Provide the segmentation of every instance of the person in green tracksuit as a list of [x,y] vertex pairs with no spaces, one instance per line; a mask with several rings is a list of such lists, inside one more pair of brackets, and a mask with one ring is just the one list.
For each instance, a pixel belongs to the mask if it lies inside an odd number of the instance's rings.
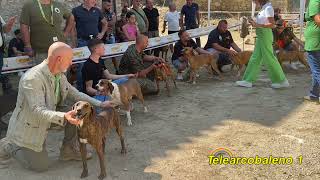
[[249,21],[252,26],[256,28],[257,39],[255,48],[247,67],[242,81],[238,81],[235,83],[239,86],[251,88],[253,83],[255,82],[258,76],[261,69],[261,64],[263,63],[267,66],[268,70],[268,74],[272,82],[271,88],[281,88],[288,87],[289,84],[277,59],[274,54],[272,45],[273,41],[273,36],[272,29],[275,23],[274,20],[274,10],[269,0],[254,0],[257,6],[262,7],[258,14],[254,22],[251,18]]

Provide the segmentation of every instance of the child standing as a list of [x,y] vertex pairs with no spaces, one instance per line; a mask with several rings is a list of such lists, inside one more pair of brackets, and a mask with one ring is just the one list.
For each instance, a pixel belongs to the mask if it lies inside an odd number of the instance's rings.
[[136,18],[134,13],[130,12],[128,12],[126,16],[127,20],[127,24],[122,27],[124,33],[126,37],[126,41],[135,41],[137,36],[139,32],[138,28],[136,24]]

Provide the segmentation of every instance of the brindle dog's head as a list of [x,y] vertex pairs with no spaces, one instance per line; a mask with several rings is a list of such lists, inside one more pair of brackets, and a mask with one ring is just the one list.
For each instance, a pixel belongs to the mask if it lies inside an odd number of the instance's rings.
[[90,120],[92,115],[94,115],[94,111],[95,113],[93,106],[89,103],[84,101],[80,101],[78,102],[73,105],[72,110],[76,112],[76,116],[75,118],[79,120],[80,121],[81,121],[80,127],[82,126],[84,121],[89,120]]
[[102,94],[108,96],[106,95],[111,95],[113,93],[114,87],[111,82],[112,81],[110,81],[106,79],[101,79],[96,86],[97,90]]

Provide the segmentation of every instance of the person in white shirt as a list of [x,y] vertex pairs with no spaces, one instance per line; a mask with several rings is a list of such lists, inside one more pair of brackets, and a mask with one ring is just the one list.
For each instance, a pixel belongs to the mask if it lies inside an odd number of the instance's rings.
[[[169,6],[169,12],[166,13],[164,17],[163,29],[162,33],[165,33],[166,27],[168,22],[168,34],[178,33],[180,29],[180,15],[178,11],[176,9],[176,5],[174,3],[170,3]],[[173,51],[173,45],[170,45],[170,49],[172,53]]]
[[288,87],[289,84],[279,63],[277,59],[273,53],[273,46],[272,48],[273,38],[272,29],[275,25],[274,16],[274,10],[269,0],[253,0],[257,7],[262,7],[258,14],[255,21],[251,19],[249,21],[252,26],[256,28],[257,39],[255,48],[245,72],[244,76],[242,81],[238,81],[235,83],[239,86],[251,88],[253,82],[255,82],[258,76],[260,71],[261,65],[263,63],[267,66],[268,70],[268,74],[272,82],[271,87],[276,89],[281,88]]

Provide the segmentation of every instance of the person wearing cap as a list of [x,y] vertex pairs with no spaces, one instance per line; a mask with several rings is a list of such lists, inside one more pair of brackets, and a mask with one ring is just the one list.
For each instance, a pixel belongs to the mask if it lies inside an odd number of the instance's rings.
[[276,50],[279,48],[289,51],[293,51],[298,50],[300,45],[303,49],[304,45],[303,42],[299,39],[297,38],[293,32],[293,28],[291,27],[285,27],[284,22],[285,21],[281,19],[277,21],[276,22],[276,28],[273,29],[274,43],[274,49]]
[[261,67],[262,62],[267,66],[268,70],[268,74],[272,82],[271,87],[275,89],[289,87],[289,84],[281,67],[278,61],[273,52],[273,48],[272,46],[273,40],[272,27],[273,29],[275,24],[274,17],[274,11],[272,6],[269,0],[254,0],[254,3],[261,7],[261,9],[258,14],[255,21],[252,19],[248,19],[251,25],[256,28],[257,40],[256,47],[255,45],[254,51],[250,59],[244,75],[242,81],[238,81],[235,83],[239,86],[244,87],[251,88],[253,83],[257,80]]

